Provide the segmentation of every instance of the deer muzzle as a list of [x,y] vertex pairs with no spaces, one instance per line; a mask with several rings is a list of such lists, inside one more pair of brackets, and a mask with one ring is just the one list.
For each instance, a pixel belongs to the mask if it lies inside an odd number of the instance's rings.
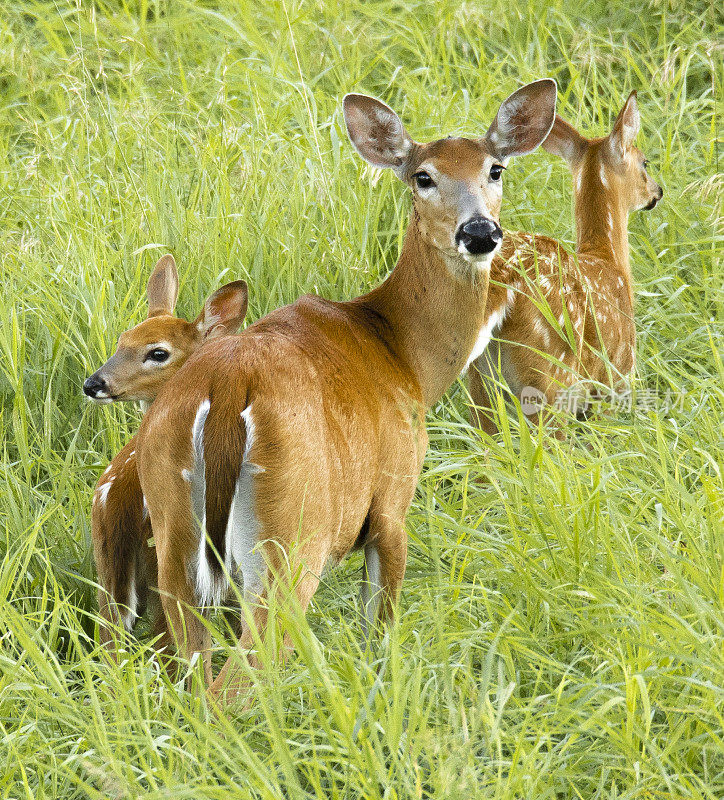
[[91,399],[99,401],[111,399],[110,388],[105,379],[96,372],[85,380],[83,384],[83,393]]
[[459,251],[474,255],[484,255],[493,252],[502,241],[503,235],[502,230],[498,224],[491,219],[483,217],[474,217],[459,226],[455,238]]

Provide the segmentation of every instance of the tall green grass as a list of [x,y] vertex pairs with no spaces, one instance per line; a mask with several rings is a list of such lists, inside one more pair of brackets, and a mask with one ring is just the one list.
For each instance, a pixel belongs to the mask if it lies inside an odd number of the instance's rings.
[[[724,793],[724,578],[721,160],[722,16],[715,3],[666,0],[620,4],[574,0],[528,3],[366,0],[257,2],[169,0],[5,0],[0,11],[0,316],[2,463],[0,474],[0,796],[10,798],[506,798],[720,798]],[[629,90],[639,88],[643,148],[667,194],[656,210],[631,216],[632,259],[638,294],[639,388],[686,393],[682,409],[621,411],[581,424],[567,422],[569,437],[558,443],[502,415],[500,437],[484,440],[466,425],[465,389],[459,384],[430,416],[431,450],[408,523],[409,563],[398,624],[369,650],[363,649],[356,594],[361,570],[358,556],[326,574],[307,619],[294,623],[297,652],[285,666],[271,665],[257,676],[255,707],[215,721],[182,687],[159,675],[143,626],[120,667],[108,666],[94,645],[95,603],[89,536],[91,490],[98,473],[135,429],[140,415],[133,407],[91,408],[81,399],[81,381],[112,352],[118,333],[144,316],[143,287],[156,257],[169,250],[177,257],[182,279],[180,312],[194,315],[210,290],[233,277],[250,281],[250,320],[307,292],[348,299],[377,283],[394,264],[410,205],[402,186],[362,165],[344,137],[340,95],[355,89],[390,101],[418,139],[484,131],[500,101],[521,82],[548,75],[559,80],[561,113],[589,135],[606,133]],[[506,172],[504,225],[573,240],[569,177],[562,162],[538,152]]]

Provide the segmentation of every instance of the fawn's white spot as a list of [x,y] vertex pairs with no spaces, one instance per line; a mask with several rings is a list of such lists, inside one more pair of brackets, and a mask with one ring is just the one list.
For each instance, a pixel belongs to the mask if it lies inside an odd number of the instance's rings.
[[110,478],[109,480],[102,484],[98,486],[96,494],[101,505],[105,506],[107,502],[107,498],[113,482],[113,478]]

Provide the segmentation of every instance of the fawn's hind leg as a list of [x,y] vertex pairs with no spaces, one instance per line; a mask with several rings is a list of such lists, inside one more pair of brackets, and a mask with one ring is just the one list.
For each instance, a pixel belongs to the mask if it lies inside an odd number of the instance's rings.
[[491,354],[487,349],[476,361],[472,363],[468,371],[468,389],[472,403],[469,410],[469,423],[492,437],[499,431],[494,419],[493,402],[492,396],[493,377],[496,373]]

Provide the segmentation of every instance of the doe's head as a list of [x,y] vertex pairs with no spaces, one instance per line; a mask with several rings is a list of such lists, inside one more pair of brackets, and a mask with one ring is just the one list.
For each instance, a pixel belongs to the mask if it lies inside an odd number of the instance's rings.
[[375,167],[389,168],[412,189],[414,206],[422,236],[443,255],[451,269],[457,270],[462,262],[485,269],[502,242],[500,215],[502,196],[502,175],[510,158],[532,152],[547,137],[555,117],[557,83],[550,79],[542,79],[522,87],[508,97],[501,105],[487,133],[480,138],[447,138],[424,144],[413,141],[395,112],[379,100],[365,95],[347,94],[343,102],[344,118],[351,141],[361,156]]
[[598,139],[588,139],[577,132],[573,127],[558,116],[548,137],[543,144],[543,148],[565,159],[568,163],[579,185],[592,182],[599,184],[628,211],[653,209],[663,196],[663,189],[647,173],[648,162],[641,150],[633,144],[641,126],[636,91],[632,91],[619,114],[609,135]]
[[235,333],[243,322],[248,304],[248,287],[245,281],[236,281],[222,286],[209,297],[197,318],[192,323],[173,315],[178,293],[179,281],[175,263],[172,255],[165,255],[157,263],[147,285],[148,318],[121,335],[115,354],[83,383],[83,391],[92,400],[99,403],[131,400],[151,402],[163,385],[206,340]]

